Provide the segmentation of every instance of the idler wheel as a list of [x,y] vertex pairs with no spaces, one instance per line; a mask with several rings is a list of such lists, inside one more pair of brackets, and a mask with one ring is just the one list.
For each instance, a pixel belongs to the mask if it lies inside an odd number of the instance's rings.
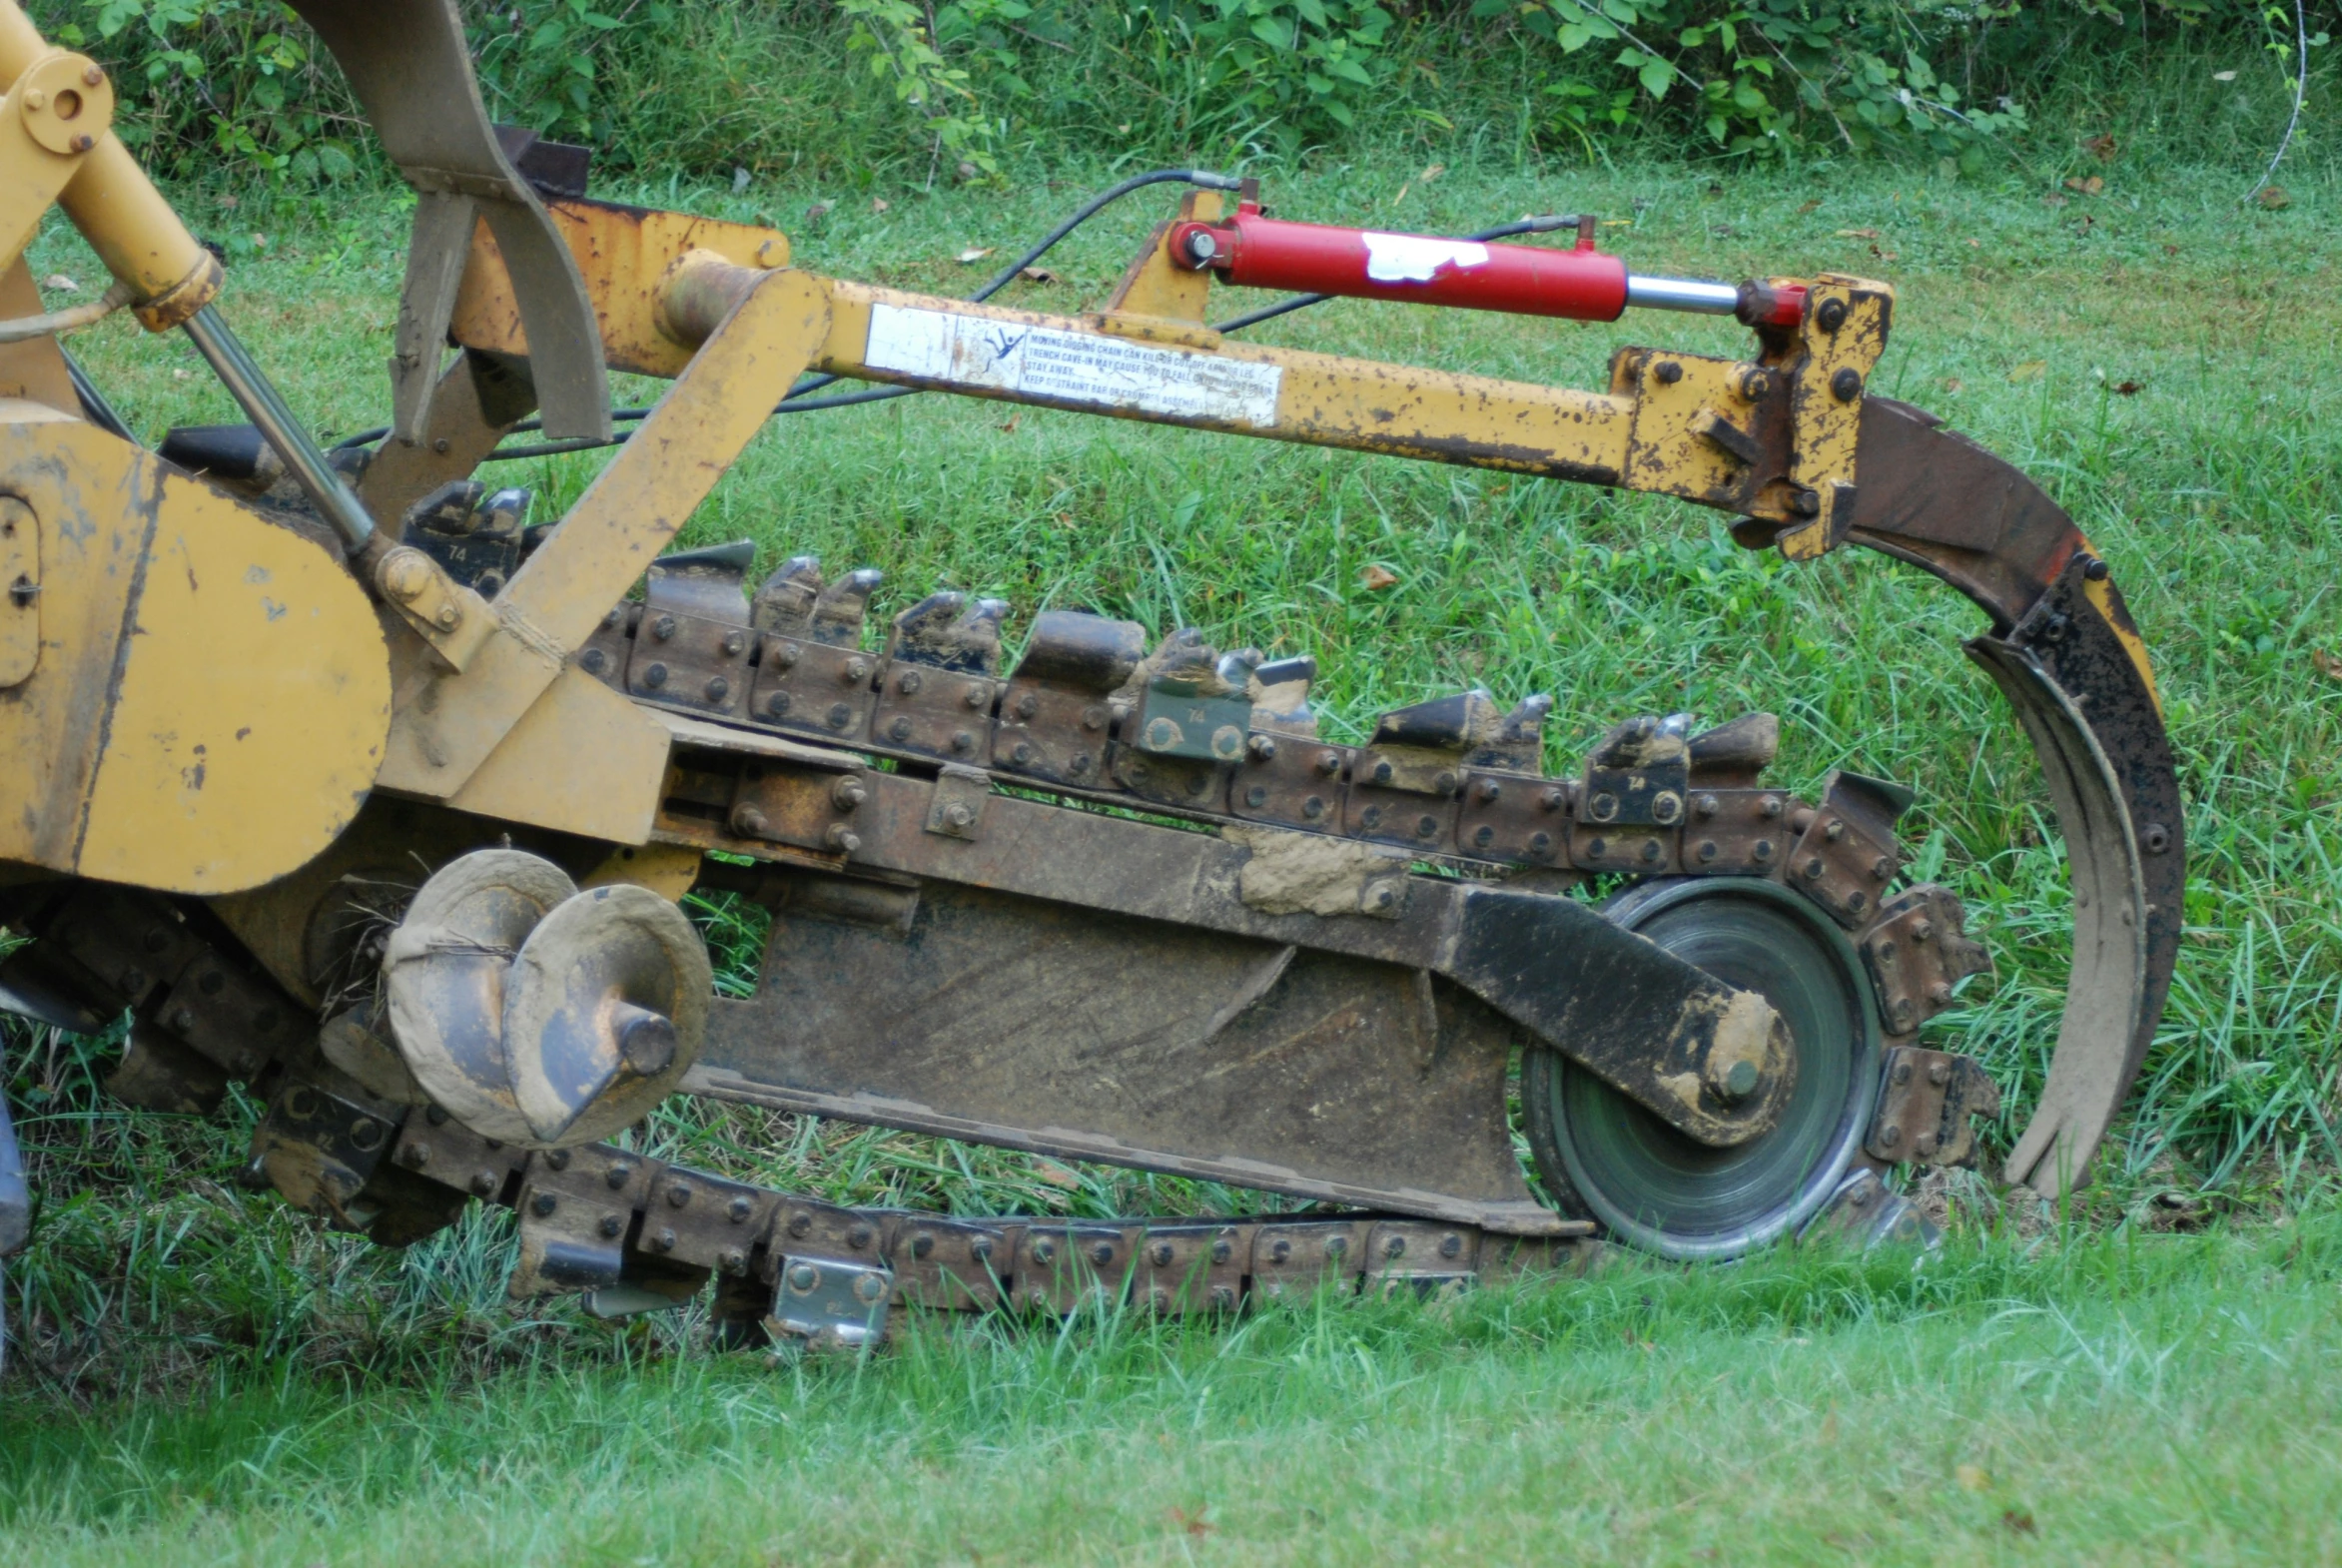
[[1773,1129],[1739,1146],[1720,1149],[1696,1143],[1554,1052],[1534,1048],[1524,1063],[1524,1118],[1531,1151],[1544,1183],[1573,1215],[1597,1219],[1618,1239],[1671,1259],[1732,1257],[1796,1231],[1828,1204],[1859,1149],[1879,1091],[1881,1040],[1874,995],[1853,945],[1825,913],[1777,884],[1747,878],[1651,880],[1621,893],[1604,907],[1608,917],[1733,986],[1761,994],[1786,1025],[1795,1055],[1795,1078]]

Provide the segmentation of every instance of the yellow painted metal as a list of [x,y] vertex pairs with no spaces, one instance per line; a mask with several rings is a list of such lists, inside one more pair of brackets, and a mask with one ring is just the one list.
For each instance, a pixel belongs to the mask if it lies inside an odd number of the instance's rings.
[[1159,227],[1124,276],[1104,308],[1105,316],[1162,320],[1200,325],[1205,321],[1211,275],[1207,270],[1178,267],[1171,258],[1169,241],[1177,224],[1186,221],[1214,223],[1222,216],[1222,200],[1217,192],[1195,191],[1186,194],[1174,219]]
[[1632,424],[1622,482],[1626,488],[1679,495],[1723,508],[1745,509],[1759,501],[1751,481],[1751,462],[1732,452],[1732,444],[1745,443],[1753,450],[1754,402],[1747,394],[1752,387],[1767,386],[1772,378],[1759,367],[1717,358],[1635,349],[1622,352],[1613,361],[1613,393],[1632,401]]
[[[56,199],[114,276],[137,292],[137,317],[151,330],[161,331],[185,321],[217,296],[224,276],[217,261],[196,241],[111,130],[105,130],[80,154],[81,166]],[[15,0],[0,0],[0,79],[14,80],[51,51]]]
[[[1803,355],[1786,366],[1795,439],[1789,467],[1790,482],[1817,497],[1820,509],[1801,526],[1784,533],[1777,541],[1784,555],[1793,560],[1812,560],[1843,542],[1852,526],[1857,482],[1856,452],[1861,419],[1861,393],[1885,349],[1893,304],[1891,286],[1844,275],[1825,274],[1811,286],[1802,334]],[[1840,396],[1836,381],[1845,372],[1855,377],[1853,396]],[[1844,312],[1843,322],[1833,331],[1823,327],[1835,308]]]
[[[2084,597],[2105,621],[2139,674],[2160,718],[2163,712],[2159,691],[2144,643],[2126,609],[2120,602],[2110,579],[2091,580],[2085,576],[2082,589]],[[2095,549],[2085,540],[2082,547],[2096,553]]]
[[56,155],[78,155],[92,150],[98,137],[110,131],[115,104],[113,86],[101,68],[86,56],[54,49],[24,70],[9,97],[9,109],[36,143]]
[[[387,786],[442,800],[454,796],[552,683],[568,657],[653,560],[767,419],[771,408],[805,368],[829,327],[827,301],[817,282],[802,274],[781,270],[767,274],[722,330],[702,348],[653,412],[493,602],[500,628],[460,674],[423,675],[409,701],[403,688],[382,781]],[[577,755],[571,765],[586,771],[603,770],[604,759]],[[631,789],[632,776],[612,778],[611,789]]]
[[446,804],[461,811],[618,844],[641,844],[649,835],[672,747],[666,727],[625,696],[573,667],[565,666]]
[[[0,398],[28,398],[75,417],[79,415],[79,401],[61,351],[54,337],[40,337],[13,344],[0,344]],[[21,257],[13,265],[0,269],[0,320],[19,320],[44,313],[47,308],[33,281],[29,267]]]
[[18,261],[49,209],[81,170],[84,150],[57,136],[58,120],[58,94],[75,97],[74,121],[95,124],[102,133],[110,122],[112,104],[111,89],[89,89],[93,106],[83,109],[74,90],[84,69],[97,70],[86,58],[53,51],[39,56],[15,74],[5,98],[0,98],[0,267]]
[[0,401],[0,491],[19,497],[38,527],[41,564],[41,663],[0,708],[0,859],[174,892],[217,893],[255,886],[294,869],[333,841],[364,801],[382,757],[390,704],[387,656],[367,600],[334,553],[309,535],[169,469],[137,447],[36,403]]
[[[615,370],[666,377],[679,375],[692,358],[693,347],[663,330],[658,285],[671,264],[692,250],[706,250],[738,266],[768,271],[788,266],[789,241],[777,232],[723,221],[582,200],[549,202],[548,209],[578,264],[592,298],[608,365]],[[493,239],[483,222],[475,231],[471,256],[451,318],[450,337],[469,346],[498,345],[501,353],[527,354],[514,293]]]
[[38,666],[40,650],[40,593],[42,588],[37,520],[23,500],[0,493],[0,691],[18,686],[30,678]]
[[693,846],[660,843],[620,846],[578,883],[582,890],[622,883],[644,887],[673,902],[679,902],[698,880],[703,862],[703,853]]
[[1280,370],[1281,374],[1273,421],[1262,425],[1239,418],[1152,412],[1136,407],[1050,397],[872,368],[865,360],[873,306],[940,313],[976,321],[1099,336],[1101,319],[1064,317],[966,303],[835,281],[825,283],[831,302],[831,327],[818,364],[822,370],[875,381],[947,389],[966,394],[1309,443],[1616,483],[1625,460],[1631,408],[1627,399],[1573,389],[1545,387],[1230,341],[1211,349],[1166,340],[1160,352]]

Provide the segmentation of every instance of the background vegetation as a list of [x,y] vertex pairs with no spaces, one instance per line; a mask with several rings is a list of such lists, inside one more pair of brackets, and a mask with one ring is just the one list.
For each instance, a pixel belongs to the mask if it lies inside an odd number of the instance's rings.
[[[1725,277],[1835,269],[1891,278],[1903,292],[1881,390],[1927,405],[2039,478],[2113,561],[2155,653],[2189,804],[2188,928],[2170,1014],[2093,1187],[2061,1216],[2009,1208],[1968,1178],[1937,1194],[1957,1234],[1935,1262],[1786,1255],[1689,1275],[1630,1263],[1595,1282],[1441,1308],[1329,1304],[1222,1328],[1084,1317],[1060,1332],[984,1325],[865,1366],[710,1359],[697,1310],[622,1330],[502,1296],[509,1224],[484,1211],[400,1254],[335,1235],[236,1182],[254,1107],[204,1122],[123,1112],[98,1087],[115,1045],[4,1023],[6,1090],[44,1198],[33,1252],[8,1264],[11,1369],[0,1385],[0,1560],[521,1561],[1467,1556],[1998,1556],[2301,1560],[2333,1555],[2341,1367],[2332,1191],[2342,1150],[2342,641],[2330,631],[2342,560],[2342,183],[2323,51],[2276,190],[2253,195],[2293,111],[2292,12],[1813,10],[1812,56],[1759,8],[1605,12],[1686,75],[1661,79],[1555,11],[1124,9],[1078,0],[891,11],[719,3],[611,9],[473,12],[498,113],[596,142],[603,193],[784,227],[817,270],[951,295],[1093,188],[1157,162],[1245,167],[1290,215],[1453,233],[1535,210],[1604,213],[1604,243],[1646,269]],[[1378,710],[1469,683],[1559,693],[1549,767],[1630,711],[1782,712],[1794,785],[1843,763],[1914,784],[1919,871],[1955,886],[2000,968],[1935,1035],[1987,1061],[2018,1118],[2039,1086],[2065,961],[2064,869],[2020,738],[1956,648],[1975,616],[1935,586],[1870,556],[1799,569],[1732,547],[1717,517],[1668,501],[926,396],[773,422],[686,534],[887,569],[886,614],[942,582],[1039,608],[1073,602],[1321,659],[1328,727],[1355,740]],[[197,228],[230,252],[237,329],[322,431],[379,424],[406,210],[302,34],[269,6],[49,3],[142,88],[131,117]],[[656,1153],[856,1201],[1093,1214],[1232,1205],[1242,1194],[778,1116],[678,1109],[635,1135]],[[1628,341],[1734,353],[1737,328],[1669,317],[1594,328],[1338,303],[1262,330],[1298,346],[1582,387]],[[74,346],[141,434],[236,416],[190,351],[114,320]],[[1010,300],[1067,311],[1100,299],[1163,207],[1141,198],[1085,230]],[[1716,132],[1708,92],[1764,37],[1829,90],[1811,102],[1785,67]],[[551,516],[597,468],[584,454],[502,467]],[[86,247],[54,225],[34,250],[35,276],[97,288]],[[737,978],[755,937],[734,907],[697,910]],[[1900,89],[2008,119],[1975,134]]]

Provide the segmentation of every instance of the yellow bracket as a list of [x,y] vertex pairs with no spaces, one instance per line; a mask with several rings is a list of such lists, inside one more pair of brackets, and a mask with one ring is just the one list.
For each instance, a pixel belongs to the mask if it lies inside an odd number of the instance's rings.
[[0,270],[14,264],[49,210],[80,170],[97,137],[109,133],[114,107],[113,89],[101,68],[84,56],[52,50],[36,58],[17,75],[0,104]]

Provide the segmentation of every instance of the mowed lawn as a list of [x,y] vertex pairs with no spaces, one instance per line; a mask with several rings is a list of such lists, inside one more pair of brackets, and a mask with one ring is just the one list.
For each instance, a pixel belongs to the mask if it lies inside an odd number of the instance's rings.
[[[2342,1096],[2341,645],[2329,596],[2342,573],[2342,251],[2331,168],[2287,168],[2288,207],[2239,206],[2249,174],[2115,166],[2095,197],[2017,176],[1962,184],[1893,167],[1818,167],[1798,175],[1659,165],[1523,177],[1393,156],[1268,181],[1280,215],[1453,234],[1534,212],[1594,210],[1637,270],[1710,277],[1858,271],[1902,290],[1879,392],[1926,405],[2036,475],[2114,566],[2154,652],[2189,802],[2188,936],[2165,1030],[2091,1190],[2046,1216],[1961,1178],[1950,1245],[1929,1259],[1784,1253],[1691,1273],[1622,1260],[1595,1278],[1433,1304],[1325,1301],[1214,1326],[1115,1317],[926,1329],[877,1359],[788,1361],[707,1351],[700,1316],[620,1331],[499,1297],[506,1232],[481,1216],[400,1256],[328,1235],[232,1183],[249,1106],[214,1127],[118,1113],[89,1088],[103,1050],[21,1030],[9,1038],[12,1105],[50,1201],[33,1252],[10,1267],[11,1368],[0,1382],[0,1560],[29,1562],[737,1563],[1062,1560],[2303,1561],[2342,1557]],[[1079,604],[1318,659],[1328,730],[1358,739],[1379,710],[1466,685],[1556,693],[1551,769],[1631,712],[1781,713],[1784,781],[1806,789],[1839,764],[1911,783],[1917,870],[1958,890],[1999,971],[1934,1033],[1988,1063],[2020,1117],[2044,1069],[2064,962],[2062,861],[2023,743],[1957,645],[1979,617],[1923,577],[1861,554],[1800,570],[1732,546],[1721,519],[1675,502],[925,395],[774,421],[684,534],[887,570],[886,614],[943,584],[1040,607]],[[404,220],[392,197],[367,189],[291,216],[193,195],[188,208],[238,255],[226,311],[299,408],[338,433],[380,422]],[[654,1150],[857,1200],[1092,1213],[1237,1202],[1241,1195],[781,1119],[675,1112],[641,1135]],[[624,194],[789,228],[808,268],[958,294],[1118,170],[1086,169],[995,194],[762,189]],[[1644,314],[1601,328],[1341,303],[1260,330],[1272,342],[1588,387],[1622,343],[1740,353],[1731,324]],[[188,348],[114,321],[75,344],[141,434],[234,416]],[[1096,304],[1169,200],[1154,192],[1102,218],[1005,299],[1049,310]],[[575,456],[498,466],[551,516],[595,471]],[[77,240],[51,233],[35,269],[101,286]]]

